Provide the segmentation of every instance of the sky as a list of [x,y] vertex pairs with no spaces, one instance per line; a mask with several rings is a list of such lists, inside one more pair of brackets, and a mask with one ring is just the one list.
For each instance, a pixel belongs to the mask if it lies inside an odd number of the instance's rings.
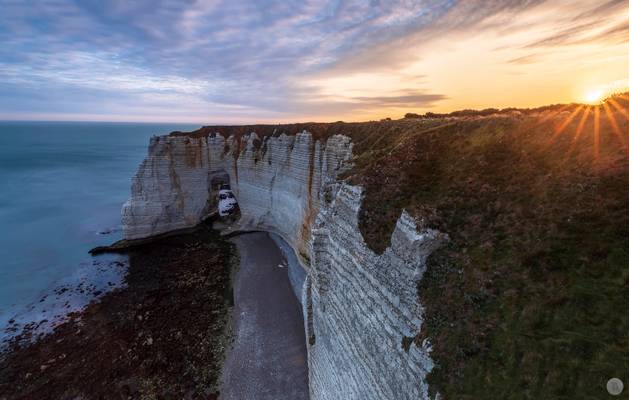
[[328,0],[269,1],[219,0],[0,0],[0,120],[74,120],[211,123],[272,123],[298,121],[354,121],[401,117],[407,112],[447,112],[467,108],[528,107],[585,100],[591,91],[620,91],[629,88],[629,0],[500,0]]

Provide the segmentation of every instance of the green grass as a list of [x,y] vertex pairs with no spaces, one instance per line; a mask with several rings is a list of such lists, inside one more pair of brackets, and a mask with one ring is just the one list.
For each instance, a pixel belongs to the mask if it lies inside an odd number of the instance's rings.
[[359,145],[356,167],[348,177],[367,188],[361,215],[361,230],[370,247],[382,253],[402,209],[407,209],[426,225],[450,234],[451,242],[430,257],[426,274],[418,290],[426,309],[424,330],[415,337],[417,343],[427,336],[432,341],[437,368],[429,375],[430,385],[447,399],[606,399],[605,382],[614,375],[629,383],[629,155],[613,126],[615,121],[625,142],[629,142],[629,122],[620,112],[613,113],[613,122],[600,106],[600,139],[597,146],[592,112],[576,141],[581,112],[560,133],[556,133],[576,106],[554,116],[556,109],[538,114],[416,121],[399,133],[380,138],[375,151]]

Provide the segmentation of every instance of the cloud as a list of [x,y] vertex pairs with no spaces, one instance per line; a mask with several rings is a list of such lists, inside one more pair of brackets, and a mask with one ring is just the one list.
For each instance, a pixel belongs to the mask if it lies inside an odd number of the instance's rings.
[[[249,119],[319,117],[323,119],[337,118],[344,113],[355,119],[374,113],[380,108],[432,108],[452,96],[429,86],[430,77],[419,79],[417,73],[405,71],[410,64],[433,57],[425,46],[444,37],[455,39],[469,36],[471,32],[531,29],[531,25],[519,20],[519,16],[532,10],[558,10],[566,4],[539,0],[388,0],[249,0],[136,0],[57,0],[34,2],[15,0],[0,0],[0,82],[0,101],[17,112],[49,112],[50,98],[61,99],[53,108],[68,113],[80,110],[93,114],[111,112],[133,119],[132,110],[141,109],[143,115],[170,115],[173,109],[181,109],[181,115],[193,112],[197,119],[216,120],[245,117]],[[507,65],[524,66],[544,59],[546,49],[585,40],[592,42],[607,40],[626,41],[629,36],[627,25],[612,17],[627,11],[626,1],[589,2],[581,1],[578,13],[560,14],[552,30],[539,26],[542,35],[518,46],[526,53],[508,58]],[[330,78],[337,85],[345,76],[362,72],[372,75],[380,81],[387,74],[399,78],[389,86],[381,84],[371,90],[369,79],[355,92],[331,91]]]
[[[526,45],[525,48],[554,47],[581,44],[599,44],[613,42],[623,42],[629,40],[629,26],[626,21],[629,16],[629,3],[625,0],[612,0],[601,3],[595,2],[579,2],[577,8],[574,5],[557,9],[556,15],[558,16],[552,30],[540,39]],[[585,10],[575,15],[574,10]]]
[[393,106],[398,107],[402,106],[405,107],[430,107],[435,103],[448,97],[440,94],[428,94],[416,91],[409,91],[403,95],[393,96],[356,97],[352,99],[359,103],[367,104],[379,107],[389,107]]
[[507,63],[512,64],[520,65],[524,65],[534,63],[539,61],[539,57],[535,54],[529,54],[527,55],[518,57],[507,60]]
[[[0,79],[13,84],[12,91],[37,95],[36,86],[46,92],[102,91],[118,94],[121,99],[143,101],[149,93],[154,97],[177,99],[181,108],[205,102],[208,116],[214,114],[221,104],[230,107],[241,105],[261,113],[275,111],[280,113],[309,110],[309,99],[317,97],[317,87],[307,94],[298,89],[301,76],[320,71],[342,59],[351,50],[366,48],[402,34],[412,25],[420,26],[431,23],[434,17],[447,10],[450,2],[398,1],[385,2],[371,1],[189,1],[185,2],[165,0],[132,2],[83,0],[30,3],[10,0],[0,0],[3,13],[0,17],[0,40],[4,43],[0,53]],[[345,109],[356,102],[336,101],[337,105]],[[104,96],[101,108],[105,108],[113,96]],[[11,96],[5,84],[3,96]],[[286,99],[291,99],[291,105],[286,105]],[[320,108],[314,103],[312,110]]]

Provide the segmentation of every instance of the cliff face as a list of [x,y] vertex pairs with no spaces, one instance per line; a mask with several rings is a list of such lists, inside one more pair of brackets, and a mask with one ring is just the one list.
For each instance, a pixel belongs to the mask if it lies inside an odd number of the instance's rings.
[[242,211],[239,226],[243,229],[260,229],[276,232],[296,248],[301,256],[306,255],[310,229],[320,203],[324,185],[333,181],[351,155],[352,145],[349,138],[339,135],[332,136],[325,143],[313,142],[311,134],[303,132],[294,136],[282,135],[264,138],[263,143],[255,133],[245,136],[238,142],[232,135],[226,139],[220,135],[197,138],[182,136],[164,136],[151,138],[149,152],[132,181],[131,198],[124,204],[122,214],[124,239],[144,238],[175,230],[194,226],[210,213],[215,196],[213,179],[227,175]]
[[132,180],[131,197],[123,206],[122,213],[123,235],[124,239],[138,239],[196,225],[209,210],[209,172],[215,169],[215,155],[208,151],[215,146],[209,146],[206,139],[199,140],[180,137],[153,137],[150,142],[148,156],[141,164],[138,171]]
[[445,238],[435,230],[417,231],[414,220],[404,212],[398,221],[391,240],[391,246],[381,255],[377,255],[367,247],[358,228],[358,213],[361,202],[361,188],[341,184],[335,186],[335,195],[329,205],[321,208],[313,230],[312,271],[305,284],[307,335],[310,339],[309,356],[311,395],[317,399],[427,399],[428,394],[425,376],[433,367],[427,342],[420,348],[409,342],[420,329],[422,324],[422,309],[417,297],[417,284],[424,272],[426,258]]
[[314,141],[311,135],[305,132],[292,136],[268,136],[261,140],[253,133],[238,140],[217,135],[199,137],[177,136],[154,137],[151,141],[148,156],[133,179],[131,199],[123,206],[123,232],[126,239],[141,238],[195,225],[212,209],[214,178],[227,174],[241,209],[240,228],[265,230],[280,234],[293,248],[307,272],[302,293],[309,359],[310,389],[312,399],[424,399],[428,397],[425,377],[432,367],[428,346],[417,347],[408,340],[418,332],[422,323],[422,308],[417,297],[417,285],[424,271],[426,258],[443,241],[443,234],[430,230],[417,231],[414,220],[404,212],[399,219],[389,247],[382,255],[377,255],[367,247],[358,228],[358,216],[362,194],[361,188],[336,182],[337,175],[348,168],[352,155],[352,143],[347,136],[335,135],[324,141]]

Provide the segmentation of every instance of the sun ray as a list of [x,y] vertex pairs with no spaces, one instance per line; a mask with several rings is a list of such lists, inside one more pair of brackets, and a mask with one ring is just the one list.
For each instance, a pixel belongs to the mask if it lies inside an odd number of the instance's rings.
[[537,122],[538,126],[545,122],[552,118],[553,118],[561,113],[571,106],[571,104],[565,104],[559,108],[559,110],[553,112],[553,111],[548,112],[546,116],[541,117]]
[[622,108],[624,111],[629,105],[629,95],[623,94],[612,99],[616,101],[620,108]]
[[585,106],[581,105],[574,110],[559,126],[555,128],[555,131],[553,135],[549,140],[547,144],[548,145],[552,144],[557,138],[574,119],[584,107]]
[[621,105],[614,99],[608,99],[609,103],[611,103],[613,107],[625,117],[625,119],[629,120],[629,114],[622,105]]
[[614,115],[609,106],[606,102],[603,104],[605,111],[606,115],[609,120],[613,130],[621,145],[624,151],[627,151],[627,147],[622,133],[618,125]]
[[600,106],[599,108],[598,106],[594,108],[594,147],[593,145],[594,151],[594,159],[597,160],[599,159],[600,145]]
[[591,107],[586,107],[582,116],[579,122],[577,129],[573,138],[573,143],[576,143],[579,139],[583,130],[584,126],[591,111]]
[[583,131],[588,118],[592,110],[591,105],[585,108],[581,118],[579,121],[575,134],[572,140],[572,142],[568,151],[566,160],[570,159],[574,151]]

